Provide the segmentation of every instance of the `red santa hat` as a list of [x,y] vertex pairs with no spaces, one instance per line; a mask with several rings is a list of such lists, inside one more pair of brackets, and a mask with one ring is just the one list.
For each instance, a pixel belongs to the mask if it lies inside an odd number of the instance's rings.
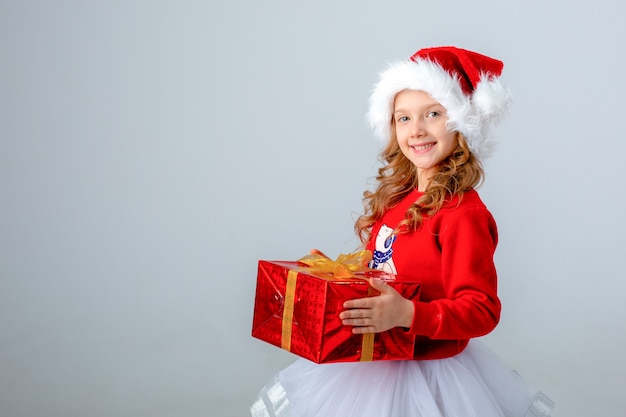
[[446,108],[448,115],[448,129],[463,133],[470,149],[478,159],[482,160],[491,154],[495,144],[495,140],[490,131],[506,114],[511,101],[511,95],[508,89],[501,84],[500,79],[503,65],[501,61],[471,51],[449,46],[422,49],[418,51],[406,61],[392,63],[386,70],[382,72],[370,98],[370,107],[367,115],[368,121],[375,134],[380,140],[387,142],[391,135],[391,125],[394,101],[396,94],[404,90],[420,90],[426,92]]

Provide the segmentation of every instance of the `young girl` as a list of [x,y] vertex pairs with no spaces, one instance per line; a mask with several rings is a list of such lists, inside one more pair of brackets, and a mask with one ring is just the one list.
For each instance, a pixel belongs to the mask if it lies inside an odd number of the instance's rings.
[[386,143],[381,158],[383,165],[378,172],[377,190],[364,192],[365,214],[358,218],[354,228],[364,244],[374,255],[371,267],[386,270],[422,283],[420,300],[407,300],[382,281],[372,279],[370,284],[381,292],[379,296],[346,301],[339,318],[357,334],[385,331],[399,326],[417,337],[414,360],[319,364],[300,359],[282,371],[260,393],[251,410],[253,416],[305,417],[498,417],[549,416],[554,404],[544,394],[531,388],[521,377],[478,341],[469,341],[493,330],[499,321],[501,305],[497,295],[497,280],[493,257],[497,242],[496,222],[474,189],[483,181],[482,160],[490,154],[494,142],[489,130],[506,114],[510,100],[510,93],[499,81],[503,63],[477,53],[453,47],[437,47],[419,50],[409,60],[392,64],[382,73],[370,99],[369,122],[376,135]]

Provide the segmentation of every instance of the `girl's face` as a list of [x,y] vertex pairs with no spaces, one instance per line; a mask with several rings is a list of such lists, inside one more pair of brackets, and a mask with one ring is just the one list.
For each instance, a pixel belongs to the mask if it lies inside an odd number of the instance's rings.
[[446,109],[425,92],[412,90],[404,90],[396,95],[394,102],[394,111],[393,115],[397,140],[402,153],[417,167],[419,190],[424,191],[429,181],[429,177],[436,173],[438,164],[452,153],[457,144],[457,132],[447,130],[446,123],[448,119]]

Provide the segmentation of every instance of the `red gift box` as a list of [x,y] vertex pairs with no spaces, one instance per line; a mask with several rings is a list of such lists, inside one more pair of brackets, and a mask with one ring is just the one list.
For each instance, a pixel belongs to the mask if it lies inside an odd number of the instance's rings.
[[409,334],[399,327],[384,332],[359,335],[352,334],[352,326],[343,325],[339,317],[345,301],[379,294],[367,282],[367,278],[374,277],[384,280],[406,298],[413,299],[419,297],[420,283],[396,280],[394,275],[382,271],[368,270],[352,272],[350,278],[337,278],[334,274],[316,271],[298,262],[259,260],[252,330],[252,336],[317,363],[413,359],[415,336]]

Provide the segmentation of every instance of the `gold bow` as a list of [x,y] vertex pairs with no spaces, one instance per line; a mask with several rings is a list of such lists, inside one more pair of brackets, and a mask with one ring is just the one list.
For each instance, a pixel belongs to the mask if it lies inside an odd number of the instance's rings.
[[348,254],[340,254],[334,261],[322,252],[316,249],[312,249],[310,254],[299,259],[298,262],[306,265],[313,273],[330,273],[336,278],[340,279],[355,278],[354,272],[361,271],[366,271],[371,269],[367,266],[372,258],[372,253],[368,250],[364,250]]

